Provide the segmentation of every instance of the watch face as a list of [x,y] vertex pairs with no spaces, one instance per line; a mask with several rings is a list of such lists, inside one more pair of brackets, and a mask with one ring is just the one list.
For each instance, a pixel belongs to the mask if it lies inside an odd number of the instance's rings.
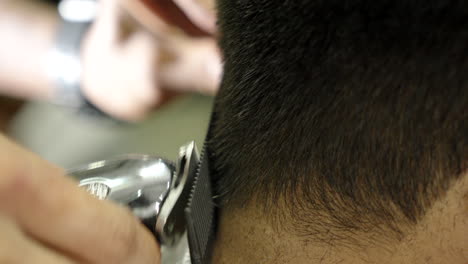
[[58,5],[58,11],[61,17],[66,20],[70,22],[75,22],[82,23],[89,22],[93,21],[97,14],[98,8],[98,4],[96,0],[62,0]]

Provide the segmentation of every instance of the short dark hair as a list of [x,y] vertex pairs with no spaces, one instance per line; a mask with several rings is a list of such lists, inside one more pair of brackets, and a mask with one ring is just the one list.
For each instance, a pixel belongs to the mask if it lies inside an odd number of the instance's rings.
[[[428,0],[306,0],[284,1],[258,0],[219,0],[220,43],[225,60],[225,74],[220,91],[215,101],[214,116],[208,146],[218,200],[223,208],[242,207],[253,199],[272,217],[288,213],[301,234],[317,234],[320,227],[329,232],[335,230],[362,231],[390,229],[401,235],[401,227],[416,223],[437,199],[441,198],[455,180],[467,170],[468,99],[468,1]],[[277,202],[287,205],[280,210],[274,209]]]

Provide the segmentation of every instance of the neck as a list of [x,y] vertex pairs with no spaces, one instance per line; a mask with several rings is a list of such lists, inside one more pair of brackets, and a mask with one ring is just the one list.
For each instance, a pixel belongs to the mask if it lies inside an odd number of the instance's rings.
[[[284,230],[279,230],[274,226],[253,205],[249,208],[225,210],[221,213],[218,234],[213,259],[213,264],[256,264],[260,263],[303,264],[318,263],[322,264],[341,263],[355,264],[362,263],[378,263],[397,264],[406,263],[410,264],[429,263],[443,263],[464,264],[468,263],[468,256],[464,249],[468,241],[466,237],[468,230],[467,226],[462,220],[466,215],[466,197],[460,197],[462,192],[457,193],[456,189],[465,189],[466,187],[455,188],[443,199],[435,203],[425,216],[403,239],[396,241],[375,238],[365,245],[357,247],[349,243],[342,243],[338,246],[331,242],[314,240],[313,238],[299,237]],[[465,212],[464,216],[459,216],[460,212]],[[460,199],[465,202],[460,204]],[[381,243],[375,241],[386,241]]]

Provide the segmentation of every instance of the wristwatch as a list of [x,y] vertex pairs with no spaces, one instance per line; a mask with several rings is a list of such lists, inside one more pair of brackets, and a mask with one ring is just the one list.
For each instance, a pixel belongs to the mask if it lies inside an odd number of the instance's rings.
[[48,70],[56,86],[53,103],[62,106],[72,109],[81,115],[90,116],[100,118],[113,119],[89,101],[83,94],[81,89],[82,69],[81,57],[80,58],[83,39],[85,35],[95,19],[98,12],[98,4],[96,0],[62,0],[58,5],[58,11],[61,22],[57,35],[55,45],[50,54],[48,62]]

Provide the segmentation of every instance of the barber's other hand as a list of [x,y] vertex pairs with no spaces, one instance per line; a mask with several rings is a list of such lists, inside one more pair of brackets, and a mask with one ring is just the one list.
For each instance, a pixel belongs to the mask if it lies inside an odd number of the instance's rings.
[[160,264],[160,250],[152,236],[126,208],[120,207],[109,202],[97,200],[78,188],[76,183],[63,175],[63,171],[57,168],[15,145],[0,135],[0,263],[23,264],[29,263],[42,264],[85,263],[101,264],[116,263]]
[[[161,11],[159,15],[162,23],[153,23],[145,28],[133,18],[141,14],[129,12],[129,6],[140,2],[133,0],[101,0],[99,15],[87,36],[83,48],[83,73],[82,88],[84,93],[92,103],[105,112],[119,119],[130,121],[136,121],[140,120],[157,107],[163,104],[176,95],[186,92],[200,92],[206,94],[214,94],[220,81],[221,73],[221,61],[216,42],[213,37],[215,29],[214,14],[201,12],[196,0],[184,1],[173,0],[155,1],[156,5],[161,5]],[[199,28],[199,32],[206,32],[205,37],[189,35],[188,24],[193,28]],[[164,7],[169,2],[178,2],[180,13]],[[194,23],[182,23],[183,17],[190,17]],[[187,28],[186,34],[180,33]]]

